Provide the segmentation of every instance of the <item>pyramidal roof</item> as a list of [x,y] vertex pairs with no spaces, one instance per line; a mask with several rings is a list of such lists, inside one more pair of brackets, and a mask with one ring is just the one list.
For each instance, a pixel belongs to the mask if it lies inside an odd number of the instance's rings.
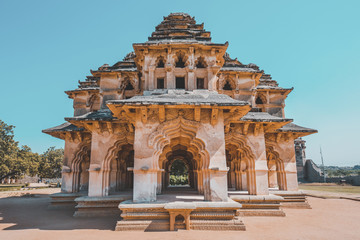
[[209,42],[211,41],[210,32],[204,29],[204,24],[197,24],[194,17],[192,17],[188,14],[184,13],[172,13],[165,18],[158,26],[156,26],[155,30],[149,38],[148,37],[149,42],[155,41],[172,40],[192,40]]

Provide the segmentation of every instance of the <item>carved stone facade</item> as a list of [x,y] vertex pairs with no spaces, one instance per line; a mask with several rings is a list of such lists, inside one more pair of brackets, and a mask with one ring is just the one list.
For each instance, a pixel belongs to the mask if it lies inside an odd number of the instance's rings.
[[[292,90],[279,87],[276,81],[254,64],[243,64],[236,59],[232,59],[227,52],[228,43],[211,43],[210,32],[204,30],[204,25],[196,23],[194,18],[185,13],[173,13],[166,17],[156,28],[147,42],[133,44],[134,51],[112,66],[105,64],[96,70],[91,71],[92,75],[79,82],[79,88],[66,92],[74,103],[74,116],[66,118],[67,123],[42,131],[51,135],[65,140],[65,155],[64,160],[62,192],[72,194],[80,191],[86,196],[96,198],[104,198],[132,191],[131,204],[156,203],[159,195],[166,195],[169,185],[169,169],[174,160],[182,160],[189,170],[189,187],[202,197],[204,201],[229,203],[229,190],[250,196],[271,194],[270,190],[297,191],[298,187],[294,143],[295,139],[317,131],[295,125],[284,115],[285,99]],[[191,211],[200,211],[191,209],[184,216],[188,219]],[[187,219],[186,228],[191,228]]]

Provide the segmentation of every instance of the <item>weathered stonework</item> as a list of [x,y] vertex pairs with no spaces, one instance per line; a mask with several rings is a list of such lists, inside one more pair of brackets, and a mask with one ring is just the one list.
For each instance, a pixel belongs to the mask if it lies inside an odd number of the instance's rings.
[[[112,66],[105,64],[92,72],[85,81],[79,81],[79,88],[65,92],[74,102],[74,116],[66,118],[67,123],[42,131],[65,141],[65,152],[63,172],[62,194],[69,195],[68,200],[78,193],[85,196],[76,199],[77,204],[75,216],[103,215],[113,211],[115,205],[125,200],[124,196],[131,196],[131,204],[119,204],[123,219],[117,223],[116,230],[171,230],[183,227],[187,229],[245,230],[244,225],[237,215],[242,203],[244,215],[284,215],[279,207],[284,198],[272,195],[273,190],[298,192],[297,173],[294,145],[294,140],[317,131],[295,125],[284,115],[285,99],[292,90],[279,87],[276,81],[254,64],[243,64],[226,53],[228,43],[211,43],[210,32],[204,30],[203,24],[198,24],[186,13],[173,13],[163,19],[146,43],[133,43],[134,51]],[[157,197],[169,195],[170,169],[175,160],[181,160],[188,169],[189,188],[202,200],[189,203],[175,203],[171,200],[161,204]],[[231,198],[241,203],[236,203],[230,199],[228,190],[232,190]],[[182,220],[173,219],[180,215]],[[134,215],[142,217],[134,220]]]

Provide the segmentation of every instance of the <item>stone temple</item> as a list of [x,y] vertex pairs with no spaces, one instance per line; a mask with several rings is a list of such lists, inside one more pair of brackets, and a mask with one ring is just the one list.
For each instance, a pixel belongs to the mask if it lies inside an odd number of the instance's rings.
[[[133,43],[134,51],[126,55],[123,60],[111,65],[105,64],[92,72],[84,81],[80,81],[77,89],[65,92],[73,100],[74,116],[65,118],[66,123],[42,131],[53,136],[65,140],[65,152],[62,174],[62,192],[52,196],[52,207],[76,206],[74,216],[95,216],[111,214],[119,214],[116,230],[171,230],[180,229],[245,230],[242,216],[260,215],[284,216],[283,207],[309,208],[305,197],[298,189],[294,140],[318,131],[293,124],[293,119],[286,118],[284,113],[285,99],[292,89],[279,87],[277,82],[255,64],[244,64],[226,52],[229,43],[213,43],[209,32],[192,17],[184,13],[172,13],[159,24],[145,43]],[[175,161],[182,162],[188,171],[188,185],[180,187],[172,186],[170,180],[172,165]]]

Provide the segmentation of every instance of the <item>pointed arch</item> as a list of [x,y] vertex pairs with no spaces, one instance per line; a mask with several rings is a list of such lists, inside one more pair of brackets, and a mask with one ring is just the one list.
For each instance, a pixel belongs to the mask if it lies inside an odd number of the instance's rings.
[[268,143],[266,147],[266,156],[268,164],[269,172],[270,170],[270,168],[271,162],[275,162],[277,178],[277,183],[279,187],[279,190],[286,190],[287,186],[286,174],[284,168],[284,161],[280,158],[280,154],[276,151],[274,145]]
[[79,148],[75,155],[70,168],[73,174],[72,177],[73,177],[72,192],[79,192],[81,189],[81,175],[86,175],[87,173],[87,183],[88,181],[88,169],[83,169],[84,165],[83,163],[85,162],[89,165],[90,164],[90,160],[91,146],[90,142],[85,142],[79,146]]
[[266,96],[262,95],[264,94],[259,94],[259,92],[256,96],[255,101],[256,104],[265,104],[267,103],[267,99]]
[[179,137],[183,138],[188,139],[189,143],[189,151],[193,152],[197,152],[201,157],[203,161],[202,164],[202,169],[206,169],[209,165],[209,161],[210,157],[206,149],[204,141],[203,141],[196,137],[197,130],[200,124],[200,123],[186,119],[181,116],[173,120],[167,121],[158,126],[158,127],[153,133],[149,135],[148,142],[148,146],[155,149],[153,156],[153,166],[159,167],[158,162],[159,156],[163,151],[165,146],[170,144],[171,139],[179,138]]
[[208,66],[204,57],[200,56],[200,58],[199,56],[195,62],[197,68],[206,68]]
[[188,57],[187,56],[183,51],[179,51],[174,55],[175,61],[175,67],[178,68],[185,68],[187,64],[186,65]]
[[225,75],[221,74],[219,80],[219,89],[222,90],[236,90],[236,83],[233,77],[234,76],[229,75]]
[[[133,147],[134,140],[134,136],[132,135],[121,135],[121,137],[116,141],[112,147],[110,147],[101,166],[102,176],[102,183],[103,187],[102,189],[103,193],[103,197],[109,195],[110,189],[110,173],[112,169],[112,164],[113,160],[117,159],[118,155],[119,152],[123,150],[122,148],[127,145],[132,145]],[[124,164],[124,161],[119,161]]]
[[[153,158],[153,165],[155,169],[160,170],[164,166],[163,163],[166,159],[166,155],[172,151],[172,146],[182,144],[186,145],[186,151],[192,154],[194,166],[194,178],[196,179],[194,184],[197,184],[197,189],[201,194],[204,193],[206,200],[210,199],[209,174],[209,167],[210,155],[206,149],[205,142],[196,137],[197,131],[200,123],[195,121],[185,119],[182,115],[175,119],[164,122],[160,125],[157,128],[153,133],[149,135],[148,142],[149,147],[154,149]],[[158,193],[161,188],[161,180],[159,176],[158,181]]]
[[157,57],[155,64],[157,68],[164,68],[165,66],[166,61],[164,57],[160,55],[161,56]]
[[225,143],[226,149],[230,150],[229,153],[231,157],[235,159],[234,168],[236,174],[236,182],[237,188],[239,191],[242,187],[240,186],[242,181],[242,176],[239,172],[246,171],[246,184],[249,195],[256,194],[256,186],[255,163],[255,157],[251,149],[248,144],[245,136],[237,132],[231,131],[225,134]]

